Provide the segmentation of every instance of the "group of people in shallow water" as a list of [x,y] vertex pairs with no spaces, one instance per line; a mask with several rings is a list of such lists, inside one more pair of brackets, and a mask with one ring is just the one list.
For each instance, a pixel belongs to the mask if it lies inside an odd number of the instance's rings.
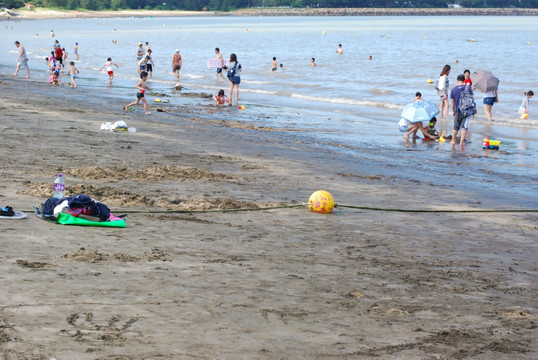
[[[432,118],[426,127],[420,122],[414,123],[402,118],[399,123],[399,129],[406,141],[412,136],[416,139],[418,130],[424,135],[424,139],[438,139],[441,137],[450,141],[450,144],[456,144],[456,137],[461,131],[459,146],[463,146],[469,130],[471,119],[477,112],[474,96],[470,70],[464,70],[464,73],[457,76],[457,83],[449,93],[449,81],[448,77],[451,71],[451,65],[445,65],[442,70],[436,87],[440,98],[439,114],[442,120],[444,116],[448,121],[449,115],[449,109],[451,109],[454,120],[452,135],[437,133],[435,126],[437,122],[437,118]],[[484,109],[488,121],[492,121],[492,106],[499,101],[497,89],[485,92],[483,101]],[[535,93],[531,90],[524,93],[524,97],[518,111],[522,119],[528,118],[529,113],[529,102]],[[414,101],[424,101],[420,92],[417,92]]]

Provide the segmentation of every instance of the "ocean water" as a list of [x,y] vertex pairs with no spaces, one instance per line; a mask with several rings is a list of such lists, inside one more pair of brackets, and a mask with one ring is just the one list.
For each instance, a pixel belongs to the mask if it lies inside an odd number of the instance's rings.
[[[94,88],[106,93],[113,102],[118,97],[134,97],[137,78],[135,57],[138,42],[150,42],[155,63],[154,75],[149,84],[158,91],[168,93],[172,104],[185,105],[210,105],[211,100],[175,94],[172,88],[176,81],[171,74],[171,59],[175,48],[180,49],[183,61],[181,72],[182,93],[215,93],[221,88],[228,90],[228,81],[215,80],[215,70],[206,68],[207,59],[214,58],[214,48],[219,47],[225,58],[235,52],[243,68],[239,100],[247,109],[220,114],[241,120],[257,121],[266,125],[299,129],[316,141],[366,147],[401,148],[403,140],[396,127],[402,107],[413,99],[416,91],[420,91],[424,98],[439,103],[434,86],[444,65],[449,63],[453,67],[449,79],[452,87],[464,69],[484,69],[492,71],[500,80],[499,101],[493,108],[494,123],[489,125],[483,113],[482,94],[477,94],[478,114],[473,120],[471,131],[474,151],[481,151],[481,137],[491,135],[504,141],[503,149],[510,149],[516,161],[531,165],[531,171],[536,171],[537,160],[533,154],[538,147],[538,100],[531,99],[531,116],[526,120],[519,120],[518,109],[526,90],[538,90],[538,70],[535,63],[538,43],[538,23],[535,17],[206,17],[81,19],[18,21],[2,21],[1,26],[3,47],[9,51],[0,59],[0,73],[6,75],[12,72],[16,62],[17,50],[12,44],[17,39],[27,48],[33,78],[44,81],[48,78],[44,57],[49,56],[55,38],[70,52],[69,60],[74,60],[73,45],[78,41],[80,57],[77,66],[81,72],[78,82],[79,87]],[[115,85],[109,89],[107,72],[98,72],[108,56],[121,67],[115,70]],[[271,71],[272,56],[283,65],[283,70]],[[439,122],[438,129],[451,131],[451,122]],[[337,55],[336,50],[340,42],[344,49],[344,55]],[[317,68],[310,65],[311,57],[316,57]],[[418,150],[432,151],[429,147],[418,146]],[[52,29],[56,35],[54,39],[48,36]],[[443,151],[450,151],[447,147],[438,147]],[[434,84],[426,83],[431,78]]]

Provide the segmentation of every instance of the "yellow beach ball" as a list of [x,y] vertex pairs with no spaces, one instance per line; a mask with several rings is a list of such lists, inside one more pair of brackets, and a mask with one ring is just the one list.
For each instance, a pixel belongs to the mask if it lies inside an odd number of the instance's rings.
[[528,114],[525,113],[521,115],[520,119],[523,120],[527,119],[528,118]]
[[334,200],[332,196],[329,192],[322,190],[318,190],[311,195],[309,199],[309,209],[314,212],[327,214],[331,213],[335,205]]
[[426,82],[429,84],[432,84],[433,82],[433,80],[432,79],[428,79]]

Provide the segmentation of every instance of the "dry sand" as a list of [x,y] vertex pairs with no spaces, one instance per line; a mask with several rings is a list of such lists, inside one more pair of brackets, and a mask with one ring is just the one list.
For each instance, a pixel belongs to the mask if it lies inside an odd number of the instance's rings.
[[[68,227],[45,222],[33,216],[21,221],[0,220],[0,359],[373,359],[537,359],[537,213],[499,214],[446,213],[430,214],[366,211],[339,207],[332,215],[315,214],[301,207],[247,212],[129,213],[126,229]],[[116,214],[129,211],[229,209],[300,203],[320,187],[331,191],[339,203],[408,208],[476,208],[478,194],[469,194],[463,185],[452,187],[412,182],[402,177],[394,164],[370,164],[365,160],[312,145],[277,130],[236,122],[231,125],[219,119],[218,112],[209,117],[177,116],[178,126],[165,122],[165,114],[122,113],[119,105],[96,94],[84,105],[68,98],[69,89],[54,89],[25,80],[4,78],[0,85],[2,100],[0,107],[0,202],[22,210],[45,201],[56,173],[65,173],[69,193],[85,192],[108,204]],[[99,132],[100,122],[120,119],[137,128],[137,133]],[[394,165],[394,174],[386,177],[367,170]],[[437,201],[427,201],[435,192]]]

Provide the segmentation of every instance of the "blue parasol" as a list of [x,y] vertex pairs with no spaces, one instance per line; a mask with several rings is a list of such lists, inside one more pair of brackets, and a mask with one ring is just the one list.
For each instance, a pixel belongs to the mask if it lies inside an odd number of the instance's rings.
[[413,123],[421,122],[430,120],[434,117],[440,112],[436,105],[429,101],[418,101],[411,103],[407,104],[403,109],[400,117],[405,119]]

